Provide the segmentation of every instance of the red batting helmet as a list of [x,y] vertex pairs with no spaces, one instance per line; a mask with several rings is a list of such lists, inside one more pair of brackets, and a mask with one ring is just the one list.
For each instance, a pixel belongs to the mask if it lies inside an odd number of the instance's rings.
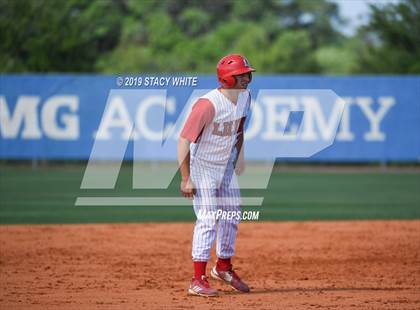
[[238,75],[243,74],[249,72],[253,72],[255,71],[249,64],[246,58],[241,55],[237,54],[231,54],[222,58],[217,65],[217,73],[218,79],[224,88],[233,88],[236,82],[234,76],[234,75]]

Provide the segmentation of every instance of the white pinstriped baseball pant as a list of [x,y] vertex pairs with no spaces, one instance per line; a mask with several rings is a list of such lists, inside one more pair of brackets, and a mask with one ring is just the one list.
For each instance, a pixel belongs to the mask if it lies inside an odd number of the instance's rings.
[[229,218],[201,217],[204,211],[207,215],[211,212],[215,213],[219,210],[233,212],[241,212],[241,207],[240,192],[233,165],[233,161],[229,161],[226,167],[203,162],[196,160],[192,160],[191,169],[191,178],[196,187],[197,192],[193,199],[194,211],[197,217],[194,229],[192,247],[192,255],[193,261],[208,261],[210,257],[210,251],[216,239],[216,255],[220,258],[231,258],[234,254],[234,249],[237,232],[237,227],[240,221],[238,217]]

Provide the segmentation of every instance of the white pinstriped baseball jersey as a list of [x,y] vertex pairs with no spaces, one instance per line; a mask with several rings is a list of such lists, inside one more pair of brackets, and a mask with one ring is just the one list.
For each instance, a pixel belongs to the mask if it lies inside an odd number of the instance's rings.
[[236,144],[238,137],[238,128],[243,129],[244,118],[249,114],[251,98],[249,90],[240,91],[236,105],[232,102],[218,89],[214,89],[199,99],[194,106],[181,134],[185,138],[192,142],[191,147],[190,175],[197,191],[193,201],[195,212],[197,216],[193,235],[192,256],[194,261],[207,261],[210,256],[210,251],[216,239],[216,256],[222,258],[228,258],[233,256],[238,224],[241,220],[237,218],[229,219],[204,218],[199,215],[207,213],[215,213],[219,210],[227,212],[240,212],[240,193],[235,174],[233,164],[237,156]]
[[240,122],[249,113],[251,99],[250,92],[246,90],[239,93],[238,99],[236,105],[232,102],[218,89],[214,89],[201,98],[206,99],[213,105],[214,111],[214,117],[212,123],[204,128],[197,143],[191,145],[191,155],[194,160],[204,161],[211,165],[225,166],[232,154],[232,149],[235,145],[237,138],[237,133]]

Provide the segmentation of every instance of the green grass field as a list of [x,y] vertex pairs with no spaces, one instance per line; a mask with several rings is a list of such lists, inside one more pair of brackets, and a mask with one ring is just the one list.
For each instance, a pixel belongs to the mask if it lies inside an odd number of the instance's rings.
[[[260,210],[260,220],[338,220],[361,219],[420,219],[420,172],[364,172],[356,170],[352,172],[277,172],[272,175],[267,190],[242,190],[243,196],[265,196],[264,203],[259,207],[246,207],[245,210]],[[131,168],[125,166],[121,171],[115,190],[79,190],[85,166],[79,165],[32,169],[28,167],[9,166],[1,165],[0,170],[0,224],[69,223],[130,222],[168,222],[193,221],[195,217],[190,206],[160,206],[154,207],[134,206],[74,206],[75,200],[79,196],[179,196],[177,175],[167,190],[131,190]]]

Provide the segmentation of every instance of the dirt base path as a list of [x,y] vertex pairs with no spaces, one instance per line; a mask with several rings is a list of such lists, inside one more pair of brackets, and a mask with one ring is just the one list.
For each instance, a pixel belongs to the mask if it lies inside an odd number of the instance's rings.
[[220,290],[220,297],[208,298],[187,296],[186,292],[192,273],[192,265],[190,261],[192,224],[47,225],[43,226],[0,226],[0,309],[191,309],[313,309],[317,308],[340,309],[420,309],[420,221],[359,221],[355,222],[278,222],[244,223],[240,225],[237,247],[237,255],[233,261],[239,274],[248,281],[252,289],[251,294],[237,294],[224,285],[211,280],[212,285]]

